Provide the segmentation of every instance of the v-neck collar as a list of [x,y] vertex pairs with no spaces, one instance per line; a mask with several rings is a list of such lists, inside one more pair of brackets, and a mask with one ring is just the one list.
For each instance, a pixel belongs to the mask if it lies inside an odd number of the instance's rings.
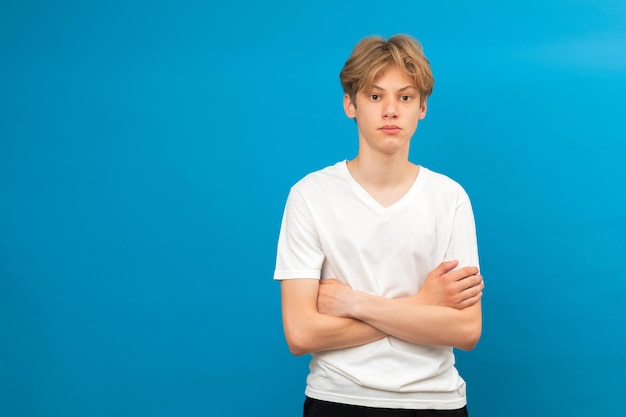
[[414,200],[422,187],[428,170],[422,166],[419,167],[419,172],[410,188],[402,197],[392,204],[386,207],[381,204],[359,183],[354,179],[347,166],[347,159],[339,163],[340,169],[342,173],[352,188],[362,201],[374,210],[380,213],[389,213],[401,209],[405,207]]

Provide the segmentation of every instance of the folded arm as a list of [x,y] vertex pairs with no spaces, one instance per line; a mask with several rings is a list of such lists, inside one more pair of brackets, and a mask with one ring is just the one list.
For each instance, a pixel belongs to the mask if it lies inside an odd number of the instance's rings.
[[296,355],[302,355],[308,353],[355,346],[372,342],[384,338],[386,334],[362,321],[351,318],[331,316],[319,313],[317,307],[318,290],[320,285],[320,280],[314,279],[290,279],[281,281],[282,315],[285,335],[290,351]]
[[[481,312],[480,301],[470,307],[460,310],[448,307],[409,303],[404,300],[394,300],[353,290],[335,280],[328,280],[322,285],[320,293],[335,292],[342,295],[335,296],[343,299],[346,303],[344,307],[333,312],[325,308],[321,310],[329,314],[336,314],[340,317],[354,318],[362,321],[387,334],[415,344],[450,346],[470,351],[477,343],[481,333]],[[330,290],[331,285],[336,288]]]
[[479,340],[482,329],[482,318],[480,300],[484,285],[476,267],[468,267],[442,274],[440,272],[456,265],[455,262],[442,264],[430,274],[420,292],[414,296],[401,299],[390,299],[354,290],[339,281],[331,279],[321,281],[318,293],[318,312],[337,317],[357,319],[388,335],[416,344],[451,346],[470,351]]
[[[290,351],[296,355],[362,345],[392,335],[414,343],[455,346],[470,349],[471,339],[478,337],[471,334],[476,323],[472,318],[476,313],[480,327],[480,308],[479,301],[482,295],[483,282],[475,267],[452,270],[458,263],[454,261],[443,263],[428,275],[425,283],[417,295],[397,300],[391,300],[355,291],[334,279],[298,279],[282,280],[281,285],[283,327]],[[353,303],[358,304],[358,313],[347,310]],[[448,333],[456,335],[454,343]],[[462,341],[464,333],[467,340]]]

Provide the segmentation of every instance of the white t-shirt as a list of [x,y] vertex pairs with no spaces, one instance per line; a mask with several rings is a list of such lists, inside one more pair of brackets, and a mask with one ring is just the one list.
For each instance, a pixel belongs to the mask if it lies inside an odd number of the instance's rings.
[[[348,170],[345,160],[334,165],[308,175],[292,187],[286,204],[278,244],[275,280],[306,278],[335,278],[357,290],[389,298],[409,296],[417,293],[429,272],[445,260],[459,259],[459,266],[479,266],[474,219],[469,198],[461,186],[449,178],[422,167],[412,187],[400,200],[388,207],[383,207],[354,180]],[[321,400],[373,407],[419,409],[457,409],[466,405],[465,384],[455,368],[452,348],[412,344],[391,336],[360,346],[314,353],[307,382],[306,395]]]

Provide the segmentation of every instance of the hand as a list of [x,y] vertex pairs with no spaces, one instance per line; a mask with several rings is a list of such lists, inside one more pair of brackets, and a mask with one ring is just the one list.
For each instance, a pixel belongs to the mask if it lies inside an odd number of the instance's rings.
[[483,279],[476,267],[465,267],[457,270],[453,270],[458,264],[457,260],[443,262],[428,275],[426,280],[416,296],[409,297],[410,301],[431,305],[436,305],[454,308],[461,310],[475,304],[481,299],[484,286]]
[[337,317],[350,317],[349,312],[349,308],[354,302],[354,296],[356,292],[347,285],[333,278],[329,278],[325,279],[320,279],[317,300],[317,308],[319,313]]

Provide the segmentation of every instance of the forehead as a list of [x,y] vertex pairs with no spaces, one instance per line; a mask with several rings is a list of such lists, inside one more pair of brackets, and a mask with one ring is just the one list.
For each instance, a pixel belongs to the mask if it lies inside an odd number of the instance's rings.
[[364,83],[363,88],[364,90],[375,89],[411,89],[409,88],[417,89],[416,83],[413,77],[404,69],[396,65],[391,65],[379,70],[376,74],[372,74],[369,78],[369,82]]

